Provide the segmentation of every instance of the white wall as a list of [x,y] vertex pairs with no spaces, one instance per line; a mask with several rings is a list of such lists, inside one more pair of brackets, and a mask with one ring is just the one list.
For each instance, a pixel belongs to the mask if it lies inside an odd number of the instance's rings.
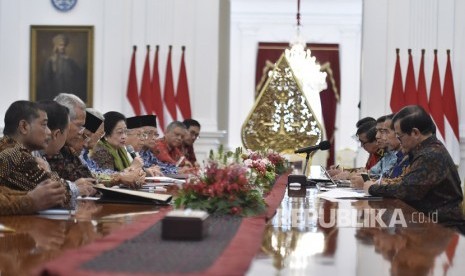
[[465,19],[462,15],[465,11],[465,0],[364,0],[362,56],[361,111],[363,116],[371,116],[375,117],[390,113],[389,103],[395,64],[395,48],[401,48],[401,65],[404,81],[407,68],[408,58],[407,49],[411,47],[417,78],[422,48],[426,49],[425,62],[425,73],[428,90],[430,85],[433,65],[433,49],[438,49],[438,61],[442,86],[446,63],[446,49],[451,49],[451,59],[459,117],[461,145],[460,154],[461,158],[459,172],[462,178],[465,176],[465,140],[465,97],[461,97],[465,91],[463,80],[465,79],[464,61],[465,35]]
[[[231,0],[231,25],[229,99],[229,107],[230,113],[228,138],[229,146],[236,147],[242,144],[240,135],[242,125],[253,105],[254,101],[256,57],[259,42],[288,42],[295,37],[297,1]],[[338,107],[336,139],[336,149],[348,148],[357,149],[357,143],[349,137],[355,132],[354,127],[359,115],[357,106],[359,101],[361,30],[361,20],[362,4],[361,0],[337,0],[333,1],[301,1],[301,13],[302,33],[308,43],[338,43],[340,48],[341,84],[341,101]]]

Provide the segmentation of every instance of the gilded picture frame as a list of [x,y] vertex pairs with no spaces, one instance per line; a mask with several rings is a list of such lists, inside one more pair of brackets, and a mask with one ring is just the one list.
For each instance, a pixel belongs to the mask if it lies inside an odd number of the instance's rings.
[[32,25],[30,31],[30,101],[51,100],[60,93],[69,93],[74,94],[81,98],[89,107],[92,106],[93,94],[93,60],[94,26],[52,26]]

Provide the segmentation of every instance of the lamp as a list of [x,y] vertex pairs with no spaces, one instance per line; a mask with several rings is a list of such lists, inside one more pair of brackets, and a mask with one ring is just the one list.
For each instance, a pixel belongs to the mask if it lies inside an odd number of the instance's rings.
[[300,13],[300,0],[297,0],[297,17],[296,36],[290,44],[291,49],[285,49],[285,56],[289,63],[290,67],[291,67],[296,78],[307,97],[311,97],[316,93],[318,96],[318,93],[327,88],[326,79],[327,74],[320,71],[320,65],[316,63],[315,57],[312,57],[310,49],[306,49],[306,44],[301,34]]

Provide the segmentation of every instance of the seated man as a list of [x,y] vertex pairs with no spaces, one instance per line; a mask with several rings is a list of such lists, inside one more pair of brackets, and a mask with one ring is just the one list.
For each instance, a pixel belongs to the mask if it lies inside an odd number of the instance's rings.
[[71,181],[75,181],[80,178],[92,178],[92,175],[90,171],[81,161],[79,157],[85,143],[88,142],[84,136],[85,127],[84,126],[86,119],[85,103],[75,95],[62,93],[55,98],[56,102],[68,108],[69,111],[70,123],[69,131],[67,136],[65,145],[60,149],[59,153],[52,156],[48,155],[45,157],[50,165],[52,171],[56,171],[60,177]]
[[437,212],[438,216],[440,222],[453,221],[459,221],[463,219],[462,209],[461,205],[463,198],[459,177],[456,166],[444,145],[432,134],[434,129],[434,124],[430,116],[419,106],[407,106],[402,109],[394,116],[393,120],[395,132],[405,152],[409,154],[410,166],[405,174],[398,182],[391,185],[378,184],[372,181],[365,182],[364,186],[364,190],[368,193],[375,196],[392,197],[400,199],[415,208],[419,211],[427,213],[432,213]]
[[[358,137],[361,147],[370,154],[370,155],[367,161],[365,169],[361,169],[364,171],[369,169],[381,158],[379,154],[379,150],[376,138],[376,121],[373,119],[361,124],[357,130],[356,135]],[[352,172],[347,170],[343,171],[342,168],[334,167],[327,172],[336,180],[349,179],[357,175],[359,170]]]
[[185,156],[188,161],[192,164],[197,167],[199,166],[196,158],[193,145],[198,138],[199,137],[200,129],[201,127],[199,122],[193,119],[187,119],[183,121],[183,123],[187,129],[187,135],[185,135],[183,142],[183,146],[182,148]]
[[390,170],[396,161],[396,153],[392,150],[388,150],[386,139],[386,134],[387,130],[385,122],[387,121],[390,123],[392,120],[393,115],[388,115],[386,116],[382,116],[377,119],[376,124],[376,139],[378,144],[378,148],[383,150],[384,153],[382,158],[369,170],[369,176],[375,178],[379,178],[383,174]]
[[47,180],[54,182],[59,182],[66,190],[66,199],[64,203],[65,207],[74,207],[76,198],[79,194],[79,190],[74,183],[67,183],[60,178],[55,172],[51,172],[44,169],[39,165],[36,158],[30,153],[35,150],[41,150],[47,147],[47,142],[50,136],[51,132],[47,125],[47,113],[39,108],[38,104],[27,101],[16,101],[10,105],[5,114],[5,120],[4,136],[0,141],[0,185],[16,190],[27,191],[31,191],[40,183]]
[[[51,132],[51,135],[47,145],[43,150],[33,152],[33,155],[39,157],[37,161],[42,165],[44,169],[50,171],[58,168],[51,169],[49,163],[45,160],[50,157],[59,155],[67,139],[70,121],[68,108],[54,101],[42,101],[38,103],[39,108],[45,110],[47,113],[48,120],[47,125]],[[76,184],[80,191],[80,194],[91,195],[97,192],[92,188],[93,180],[94,179],[90,178],[67,179],[66,177],[61,177],[67,180],[72,181]],[[72,163],[64,163],[63,161],[62,165],[69,168],[71,170]],[[59,167],[60,168],[63,172],[63,167]]]
[[173,121],[167,126],[165,136],[157,140],[152,150],[154,154],[160,161],[180,167],[187,166],[193,166],[185,157],[181,149],[182,144],[186,130],[186,126],[182,123],[178,121]]
[[[384,153],[382,157],[369,171],[369,176],[374,179],[379,179],[383,175],[389,172],[395,164],[397,160],[397,149],[393,149],[388,146],[387,133],[389,132],[392,121],[393,114],[390,115],[382,116],[376,120],[376,139],[378,148],[383,149]],[[363,187],[364,182],[362,177],[360,175],[356,175],[351,178],[351,183],[353,187]],[[395,131],[391,131],[391,136],[396,139],[394,132]],[[395,144],[396,147],[400,147],[400,143]]]
[[[156,158],[150,149],[156,144],[156,140],[159,136],[157,128],[156,117],[155,115],[144,115],[142,116],[138,116],[127,118],[127,125],[128,129],[131,129],[128,134],[127,143],[133,145],[135,150],[137,151],[144,162],[144,169],[153,175],[168,174],[178,174],[178,168],[174,165],[162,162]],[[131,133],[136,131],[138,139],[130,137],[135,134]]]
[[395,178],[401,177],[404,175],[409,164],[408,155],[405,155],[401,146],[399,139],[396,137],[393,124],[392,125],[392,120],[393,116],[389,115],[386,119],[385,124],[384,122],[385,128],[385,134],[387,147],[389,152],[394,152],[396,156],[396,161],[393,167],[388,171],[383,174],[383,177],[387,183],[392,182],[396,182]]
[[376,142],[376,120],[371,117],[366,117],[359,120],[356,125],[357,129],[356,135],[360,143],[362,148],[366,150],[369,154],[368,160],[367,160],[365,168],[369,170],[382,158],[383,154],[383,150],[379,148]]
[[[98,111],[94,110],[93,109],[91,113],[87,107],[86,110],[86,119],[84,127],[85,128],[83,136],[85,137],[84,144],[84,148],[81,152],[80,157],[82,163],[88,167],[91,172],[93,172],[89,165],[94,165],[89,156],[90,152],[94,149],[98,142],[104,135],[104,131],[103,114],[97,113]],[[93,114],[99,115],[97,116]]]

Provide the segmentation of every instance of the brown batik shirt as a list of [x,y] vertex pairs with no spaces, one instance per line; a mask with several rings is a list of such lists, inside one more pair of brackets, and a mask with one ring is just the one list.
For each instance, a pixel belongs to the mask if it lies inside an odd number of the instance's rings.
[[59,177],[55,172],[49,172],[40,167],[36,159],[27,148],[13,139],[7,136],[0,139],[0,186],[4,186],[14,190],[27,191],[33,190],[37,185],[46,180],[50,179],[61,182],[65,186],[67,199],[64,205],[69,205],[71,198],[69,187],[64,180]]
[[78,155],[75,154],[75,151],[66,145],[61,149],[59,154],[52,156],[45,156],[45,157],[49,164],[52,171],[56,172],[61,178],[68,180],[73,181],[73,182],[80,178],[92,178],[92,174],[86,165],[84,165]]
[[461,204],[463,196],[460,184],[461,184],[457,169],[452,159],[447,150],[444,146],[434,135],[425,140],[409,153],[410,164],[406,171],[404,176],[400,178],[398,183],[386,185],[372,185],[369,189],[369,194],[376,196],[399,198],[419,211],[427,213],[437,212],[439,221],[455,221],[463,219]]

